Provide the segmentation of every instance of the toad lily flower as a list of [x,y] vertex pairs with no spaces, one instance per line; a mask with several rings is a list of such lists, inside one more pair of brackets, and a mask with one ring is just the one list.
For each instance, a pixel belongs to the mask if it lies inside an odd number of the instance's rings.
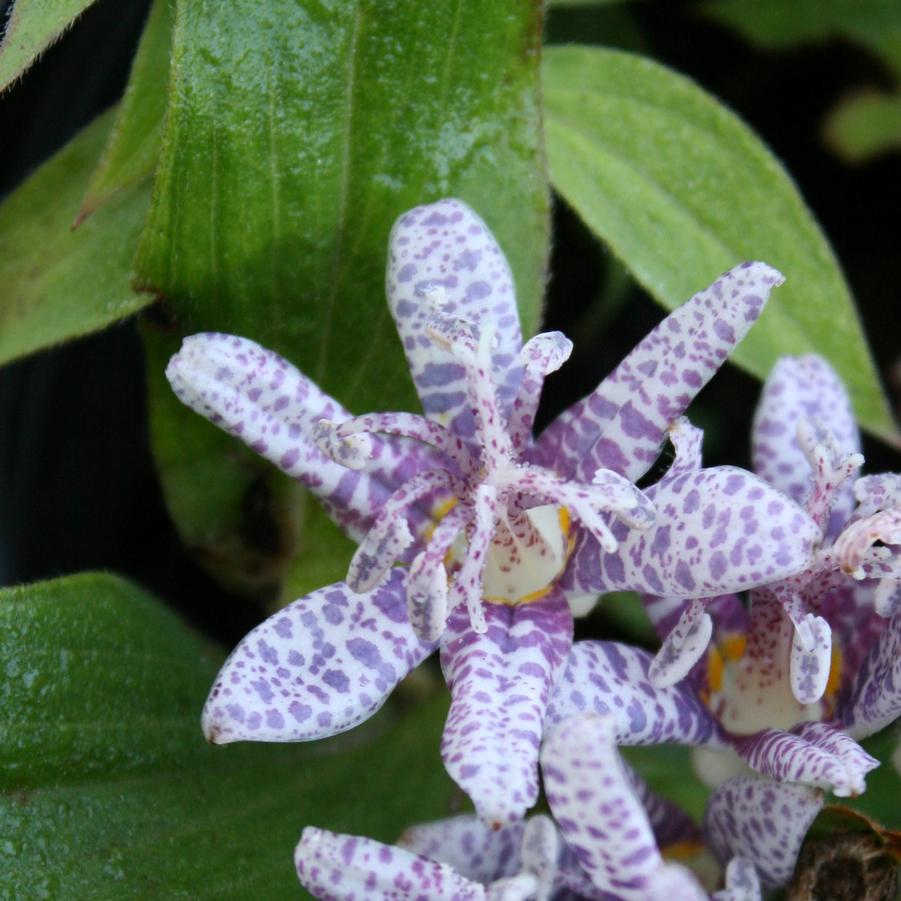
[[[432,899],[503,899],[507,901],[542,901],[558,897],[628,901],[669,897],[675,901],[701,901],[708,896],[685,867],[662,859],[643,802],[668,818],[687,823],[685,815],[643,787],[620,794],[609,789],[626,770],[611,740],[613,735],[605,718],[591,715],[569,720],[551,733],[541,754],[548,799],[557,822],[542,814],[494,830],[474,816],[460,816],[407,829],[396,846],[308,827],[296,849],[295,860],[300,882],[318,898],[352,901],[359,898]],[[717,901],[760,901],[760,888],[753,866],[738,857],[727,868],[726,888],[712,896]]]
[[[695,768],[705,781],[726,779],[736,771],[730,763],[735,751],[752,769],[771,778],[733,777],[717,788],[709,801],[704,836],[724,862],[738,856],[751,862],[766,885],[781,885],[789,880],[806,831],[823,805],[823,788],[845,795],[864,790],[863,776],[878,764],[845,731],[862,738],[888,725],[897,714],[898,688],[901,684],[901,617],[896,616],[867,654],[847,700],[837,711],[844,729],[835,724],[803,722],[785,732],[769,727],[748,735],[729,733],[710,706],[709,684],[723,677],[721,665],[697,666],[687,678],[673,686],[655,687],[649,677],[654,656],[642,649],[608,641],[583,641],[575,643],[554,689],[546,714],[546,728],[552,737],[588,714],[596,714],[591,740],[582,743],[593,748],[668,743],[693,745],[705,755]],[[608,812],[619,802],[629,806],[633,794],[642,799],[659,845],[664,848],[681,841],[696,843],[698,838],[690,822],[647,796],[612,750],[605,760],[595,756],[596,781],[602,781]],[[566,831],[569,820],[592,822],[583,815],[572,817],[554,798],[554,760],[577,742],[572,736],[551,746],[549,738],[542,753],[545,787],[551,808],[571,848],[578,849],[579,837]],[[737,646],[735,624],[742,621],[736,598],[725,598],[712,607],[725,636],[719,641],[728,648]],[[628,855],[615,868],[619,880],[629,872]],[[598,864],[592,872],[605,872]]]
[[706,651],[713,624],[704,607],[718,612],[718,639],[688,680],[705,700],[741,757],[756,770],[778,779],[805,782],[845,795],[864,791],[864,775],[877,764],[848,737],[864,738],[901,715],[901,680],[893,672],[886,649],[897,645],[899,578],[901,574],[901,478],[892,474],[866,477],[851,485],[847,479],[862,465],[857,428],[843,387],[827,363],[815,357],[781,359],[766,383],[754,427],[754,461],[758,473],[791,497],[803,501],[820,534],[808,564],[792,576],[751,590],[749,611],[733,596],[687,603],[665,598],[647,598],[647,607],[665,641],[649,672],[652,683],[660,688],[679,680]]
[[[654,526],[653,506],[632,484],[648,470],[661,449],[667,430],[754,322],[780,275],[762,263],[739,266],[666,318],[590,396],[566,412],[535,442],[530,435],[543,379],[567,358],[571,345],[559,332],[539,335],[522,345],[510,267],[486,225],[460,201],[446,200],[403,214],[391,233],[387,277],[388,300],[426,416],[395,412],[353,417],[283,359],[244,338],[211,334],[189,337],[166,371],[178,398],[305,484],[359,545],[345,582],[323,588],[291,604],[252,631],[225,662],[202,715],[206,736],[218,744],[238,740],[291,741],[321,738],[353,727],[376,711],[399,680],[436,648],[453,698],[441,749],[449,773],[474,800],[479,814],[496,825],[519,818],[538,798],[537,760],[548,696],[571,647],[573,624],[568,601],[612,586],[704,597],[791,575],[808,558],[812,529],[788,510],[778,521],[785,535],[777,542],[763,535],[739,564],[712,568],[700,535],[702,511],[713,508],[728,535],[744,522],[728,522],[728,509],[740,499],[759,506],[780,496],[753,475],[731,468],[705,469],[685,492],[702,506],[676,505],[669,486],[657,493],[670,518]],[[636,534],[644,534],[649,557],[637,565]]]

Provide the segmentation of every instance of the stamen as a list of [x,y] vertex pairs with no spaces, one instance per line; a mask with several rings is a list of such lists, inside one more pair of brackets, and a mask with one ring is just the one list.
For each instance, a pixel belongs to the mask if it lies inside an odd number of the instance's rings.
[[474,507],[475,519],[466,555],[461,568],[454,581],[452,589],[452,606],[465,601],[469,615],[472,628],[476,633],[483,634],[487,631],[487,623],[482,603],[482,578],[495,526],[497,511],[496,490],[494,486],[482,483],[477,489]]
[[403,412],[389,412],[362,415],[340,422],[335,431],[337,437],[346,439],[368,432],[387,434],[412,439],[431,446],[443,453],[456,463],[464,475],[474,473],[478,468],[478,463],[464,441],[447,428],[421,415]]
[[674,685],[687,675],[707,649],[712,635],[713,625],[712,619],[706,612],[706,603],[708,599],[695,599],[687,606],[675,627],[670,631],[649,667],[649,680],[656,688],[666,688]]
[[589,485],[561,480],[547,470],[530,466],[509,467],[503,472],[500,487],[544,499],[548,502],[567,507],[608,553],[615,553],[619,544],[600,511],[608,511],[639,528],[646,527],[653,522],[653,508],[648,499],[628,481],[607,470],[598,470],[598,484]]
[[800,704],[807,705],[820,700],[824,695],[828,681],[832,657],[831,628],[825,619],[808,611],[799,596],[788,587],[782,586],[775,592],[778,600],[795,629],[790,655],[790,682],[793,695]]
[[476,424],[477,439],[483,450],[483,463],[490,472],[507,464],[514,456],[512,443],[502,416],[492,375],[491,345],[495,337],[494,331],[486,326],[476,340],[471,326],[464,321],[448,319],[437,316],[429,320],[425,330],[432,338],[442,344],[465,369],[468,401]]
[[523,375],[511,409],[509,428],[512,443],[517,452],[523,452],[530,442],[535,416],[539,403],[544,380],[551,373],[557,371],[570,356],[573,344],[563,333],[557,331],[539,334],[530,339],[520,350],[520,360],[523,366]]
[[387,573],[391,566],[413,541],[404,513],[415,503],[432,492],[448,491],[457,494],[461,493],[462,487],[459,480],[444,470],[429,470],[419,473],[407,481],[388,498],[351,560],[346,581],[350,588],[357,592],[365,592],[375,587]]
[[416,556],[411,565],[407,583],[408,612],[411,624],[419,638],[430,641],[437,640],[444,629],[447,617],[448,578],[444,561],[448,552],[465,523],[465,511],[458,506],[450,510],[436,527],[425,549]]
[[841,457],[830,432],[814,421],[801,419],[798,423],[797,429],[798,442],[810,465],[813,473],[813,484],[805,504],[806,510],[821,530],[825,530],[840,487],[864,464],[864,457],[859,453],[853,453]]

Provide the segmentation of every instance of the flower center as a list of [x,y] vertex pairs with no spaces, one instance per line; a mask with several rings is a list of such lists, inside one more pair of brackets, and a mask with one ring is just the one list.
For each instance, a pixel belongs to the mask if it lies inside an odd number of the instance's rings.
[[488,628],[482,602],[516,604],[538,600],[548,592],[565,565],[572,548],[570,515],[610,553],[618,548],[608,522],[613,514],[637,529],[651,525],[655,514],[649,500],[627,480],[608,470],[598,470],[591,484],[567,481],[550,470],[522,462],[544,376],[563,362],[571,346],[558,332],[535,336],[522,348],[520,357],[524,374],[516,397],[504,408],[492,377],[491,358],[493,335],[489,329],[476,333],[469,323],[436,314],[426,331],[432,340],[449,352],[465,375],[466,401],[476,428],[467,441],[435,421],[403,413],[368,414],[337,424],[319,422],[317,444],[333,459],[349,467],[365,467],[375,456],[367,433],[380,432],[429,443],[436,452],[436,467],[419,472],[398,488],[383,506],[352,561],[346,582],[358,592],[373,588],[397,560],[411,560],[407,551],[418,532],[422,548],[411,561],[408,583],[411,622],[416,621],[418,604],[428,622],[428,634],[442,621],[442,611],[465,603],[474,629],[481,632]]
[[705,688],[701,693],[702,698],[725,729],[736,735],[749,735],[768,728],[788,730],[802,722],[822,720],[830,715],[839,686],[840,652],[833,647],[829,678],[825,692],[820,700],[806,704],[799,702],[794,695],[789,670],[789,662],[795,628],[775,600],[762,600],[753,612],[748,636],[734,634],[726,637],[708,650]]

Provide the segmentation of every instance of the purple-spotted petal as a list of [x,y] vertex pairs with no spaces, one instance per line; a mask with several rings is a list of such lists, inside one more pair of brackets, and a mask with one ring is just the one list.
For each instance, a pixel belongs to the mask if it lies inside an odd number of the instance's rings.
[[715,851],[723,862],[739,855],[751,862],[766,886],[783,886],[791,877],[800,848],[809,827],[823,806],[823,792],[803,785],[776,783],[769,780],[751,777],[735,777],[715,790],[708,803],[705,819],[705,830]]
[[704,900],[706,896],[687,870],[664,863],[657,848],[652,830],[642,805],[632,789],[615,745],[617,728],[611,717],[588,715],[568,719],[549,734],[541,754],[542,769],[549,806],[569,848],[573,851],[595,887],[624,900],[667,897]]
[[[847,393],[834,371],[826,361],[816,356],[808,355],[799,357],[784,357],[778,360],[766,381],[754,420],[752,454],[755,471],[768,482],[802,504],[806,499],[814,482],[811,466],[798,440],[798,424],[807,419],[831,434],[837,456],[843,457],[860,451],[860,437]],[[834,519],[840,524],[846,521],[854,506],[853,489],[849,483],[841,489],[834,508]]]
[[399,845],[414,853],[451,866],[461,875],[484,884],[519,873],[525,821],[514,822],[498,830],[493,829],[475,816],[465,815],[407,828],[398,841]]
[[628,530],[614,522],[613,533],[619,540],[619,550],[613,554],[599,552],[597,545],[586,539],[576,550],[570,566],[579,574],[580,586],[598,591],[635,590],[652,595],[691,598],[710,597],[777,581],[798,572],[808,563],[814,542],[820,537],[818,529],[802,509],[754,475],[738,468],[725,466],[704,469],[661,481],[645,491],[657,511],[656,523],[644,531]]
[[683,414],[693,398],[715,373],[760,315],[771,289],[784,280],[777,271],[762,263],[746,263],[727,272],[708,289],[701,291],[667,317],[622,362],[593,393],[565,412],[539,437],[534,459],[569,477],[588,478],[597,468],[609,468],[636,482],[656,460],[670,424]]
[[769,729],[734,740],[734,748],[753,770],[782,782],[794,782],[829,790],[841,797],[861,794],[865,789],[865,774],[880,764],[852,739],[835,727],[822,723],[804,723],[787,732]]
[[637,745],[670,742],[694,745],[721,744],[716,724],[709,711],[693,692],[682,684],[658,690],[651,685],[648,673],[652,655],[646,651],[618,643],[595,641],[582,641],[573,645],[564,669],[558,678],[547,711],[547,723],[552,726],[578,714],[591,713],[608,716],[614,727],[614,736],[617,744]]
[[369,467],[366,473],[350,470],[326,456],[315,443],[317,422],[322,419],[341,421],[350,414],[283,358],[247,339],[216,333],[202,333],[185,338],[181,350],[171,358],[166,373],[174,391],[183,403],[250,447],[302,483],[321,499],[331,516],[353,537],[361,536],[392,489],[419,470],[437,465],[435,452],[423,446],[406,446],[379,438],[372,441],[373,454],[377,453],[378,463]]
[[342,583],[322,588],[288,605],[255,628],[240,642],[221,669],[203,711],[202,724],[207,740],[219,744],[242,740],[273,741],[303,741],[321,738],[347,730],[371,716],[382,704],[399,680],[434,650],[434,643],[422,642],[414,634],[406,617],[405,572],[397,569],[382,587],[358,596]]
[[649,669],[649,679],[655,687],[662,688],[674,685],[685,677],[707,650],[713,630],[713,621],[705,611],[705,603],[697,598],[687,606],[676,624],[663,641],[662,646],[654,658]]
[[492,353],[492,371],[502,408],[506,415],[517,391],[522,371],[518,356],[522,343],[511,272],[504,255],[485,223],[460,200],[447,199],[408,211],[397,220],[391,232],[386,282],[389,306],[394,317],[414,381],[427,416],[451,428],[459,437],[470,438],[474,431],[463,367],[450,352],[426,336],[426,325],[437,309],[443,315],[464,320],[479,329],[492,328],[497,338]]
[[901,614],[896,614],[885,626],[882,633],[865,658],[855,678],[851,695],[847,703],[840,712],[840,717],[847,727],[848,733],[856,738],[863,738],[880,730],[895,721],[901,714]]
[[539,814],[532,817],[526,822],[522,845],[522,870],[535,876],[536,886],[535,897],[540,900],[550,898],[557,878],[558,864],[562,850],[562,841],[558,831],[552,820],[547,816]]
[[322,901],[362,901],[366,899],[391,898],[400,901],[419,901],[424,898],[440,901],[477,901],[486,897],[484,887],[456,873],[450,866],[368,838],[334,833],[313,827],[306,827],[295,851],[295,865],[301,885]]
[[465,607],[458,607],[450,616],[441,646],[441,663],[453,699],[442,739],[442,756],[449,774],[472,799],[479,815],[488,823],[503,824],[519,819],[537,801],[538,785],[537,771],[538,753],[550,688],[570,648],[572,639],[572,619],[562,593],[556,592],[526,605],[484,604],[488,630],[480,635],[471,628]]
[[753,862],[741,857],[735,857],[729,863],[726,868],[725,878],[726,884],[724,889],[714,893],[711,901],[761,901],[762,895],[760,883]]
[[680,807],[668,799],[654,792],[633,769],[623,762],[631,786],[644,808],[658,847],[665,853],[670,846],[690,844],[700,846],[703,842],[702,833],[691,817]]

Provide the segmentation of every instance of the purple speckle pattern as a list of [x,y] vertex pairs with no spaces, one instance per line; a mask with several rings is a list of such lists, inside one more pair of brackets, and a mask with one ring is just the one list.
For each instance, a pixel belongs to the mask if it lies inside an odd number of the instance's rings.
[[322,901],[372,901],[376,899],[394,899],[410,901],[482,901],[487,897],[483,886],[458,874],[451,866],[427,858],[395,846],[389,846],[365,837],[339,834],[307,826],[295,851],[295,865],[301,885]]
[[608,716],[587,715],[568,719],[549,734],[541,754],[542,773],[549,806],[566,842],[595,887],[625,901],[652,898],[707,899],[706,895],[687,869],[663,862],[643,806],[632,789],[616,748],[615,725]]
[[399,680],[433,651],[436,644],[418,640],[406,619],[405,572],[397,568],[386,583],[374,591],[357,595],[342,582],[316,591],[283,608],[249,633],[237,646],[219,672],[204,708],[201,725],[208,740],[220,744],[241,740],[272,741],[303,741],[323,738],[354,727],[377,711]]
[[592,394],[562,414],[539,436],[534,459],[547,465],[556,464],[568,476],[586,477],[599,467],[611,468],[633,481],[644,475],[656,460],[670,424],[681,415],[698,392],[718,370],[736,344],[741,341],[761,313],[771,289],[784,281],[778,272],[762,262],[737,266],[669,315],[622,362]]
[[613,531],[620,541],[617,554],[599,554],[597,546],[587,540],[575,551],[578,558],[572,563],[573,575],[584,590],[636,590],[647,594],[691,598],[710,597],[773,582],[798,572],[807,563],[820,532],[803,510],[753,474],[728,465],[668,476],[644,491],[658,512],[656,523],[648,529],[621,531],[616,524]]
[[749,736],[734,739],[733,746],[753,770],[782,782],[793,782],[826,789],[841,797],[861,794],[866,790],[864,775],[880,764],[843,731],[827,723],[809,722],[797,725],[788,732],[767,729]]
[[436,466],[436,456],[431,447],[377,438],[371,455],[379,461],[364,472],[352,471],[325,456],[315,443],[315,426],[322,419],[341,421],[349,418],[349,413],[282,357],[245,338],[217,333],[202,333],[185,338],[181,350],[171,358],[166,373],[176,395],[183,403],[241,441],[311,490],[320,499],[333,519],[352,537],[362,537],[376,512],[399,484],[420,469]]
[[559,724],[571,717],[586,714],[604,715],[612,725],[616,744],[635,745],[667,743],[723,745],[716,722],[707,708],[693,692],[683,684],[657,690],[651,683],[648,674],[652,656],[649,652],[619,643],[600,641],[581,641],[574,644],[562,673],[556,682],[547,713],[548,725]]
[[520,818],[538,799],[538,754],[551,686],[572,644],[572,618],[562,593],[555,592],[528,604],[510,605],[486,604],[487,630],[481,635],[470,629],[465,607],[452,612],[441,645],[441,663],[453,699],[442,739],[442,756],[449,774],[472,799],[480,816],[490,824],[504,824]]
[[643,806],[657,844],[664,854],[669,847],[686,843],[700,846],[703,841],[702,832],[689,815],[670,800],[654,792],[632,768],[622,761],[632,789]]
[[751,777],[737,777],[726,782],[713,793],[706,809],[704,827],[713,848],[724,863],[736,855],[742,857],[754,866],[764,885],[772,887],[784,885],[791,877],[800,848],[809,827],[823,806],[823,792],[803,785],[773,783],[769,780]]
[[463,369],[450,352],[435,346],[425,332],[430,318],[437,312],[446,317],[467,321],[478,330],[486,326],[495,330],[496,338],[492,354],[492,371],[503,413],[508,413],[523,372],[518,357],[522,342],[512,276],[507,260],[487,226],[467,205],[456,199],[448,199],[413,209],[399,217],[390,234],[386,286],[389,304],[425,414],[465,438],[473,432],[472,414],[467,403],[467,388]]
[[409,827],[398,840],[399,845],[414,853],[448,865],[465,877],[484,884],[515,875],[520,870],[521,850],[526,822],[520,820],[495,831],[476,816],[465,815]]
[[892,617],[870,649],[856,675],[848,701],[840,713],[851,735],[857,738],[863,738],[878,731],[894,722],[901,714],[901,612]]
[[[839,456],[860,452],[860,438],[848,395],[838,377],[826,361],[813,355],[798,357],[784,357],[777,361],[765,383],[754,419],[752,447],[754,470],[769,483],[799,503],[805,503],[813,486],[811,467],[798,440],[797,429],[800,422],[807,420],[816,428],[824,427],[829,431]],[[848,518],[854,505],[852,485],[845,484],[837,499],[833,512],[844,521]]]

